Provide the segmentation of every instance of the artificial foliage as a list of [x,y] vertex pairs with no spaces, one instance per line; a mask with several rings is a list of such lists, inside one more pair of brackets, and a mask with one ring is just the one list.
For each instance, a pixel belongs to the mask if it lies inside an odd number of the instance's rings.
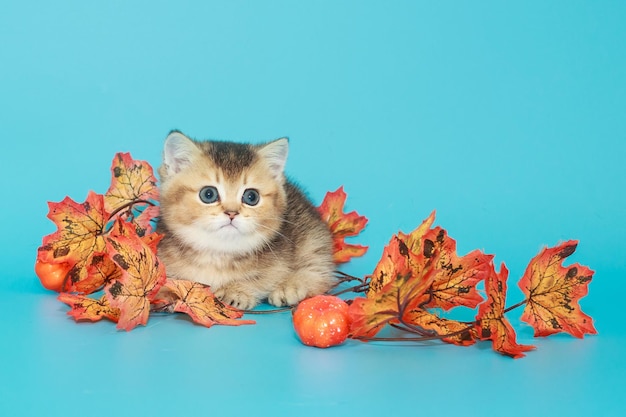
[[[214,324],[235,325],[255,323],[249,320],[238,320],[244,313],[220,302],[207,287],[196,282],[166,279],[165,268],[157,256],[157,246],[162,236],[155,231],[154,222],[158,215],[158,186],[152,168],[146,161],[136,161],[127,153],[118,153],[114,158],[111,169],[111,186],[105,194],[89,193],[85,202],[79,205],[68,197],[59,203],[49,203],[49,217],[57,226],[57,231],[45,237],[37,255],[36,270],[45,287],[60,291],[59,300],[71,306],[68,314],[78,321],[97,321],[105,318],[116,322],[119,329],[128,330],[147,324],[151,311],[187,313],[193,321],[208,327]],[[59,280],[49,283],[51,274]]]
[[[586,295],[594,272],[580,264],[564,266],[564,261],[575,252],[578,241],[568,241],[542,251],[531,260],[519,284],[525,299],[507,307],[507,292],[509,273],[504,262],[496,272],[492,255],[476,250],[460,257],[456,251],[456,242],[441,226],[435,226],[435,211],[408,235],[400,232],[391,238],[372,274],[361,278],[337,270],[338,280],[332,294],[342,296],[348,306],[342,309],[349,319],[349,337],[361,341],[417,342],[435,340],[462,346],[472,345],[480,341],[490,341],[495,351],[514,358],[522,357],[535,346],[518,344],[514,328],[506,317],[510,311],[523,307],[521,320],[533,327],[536,337],[564,332],[579,338],[596,332],[591,318],[580,310],[579,299]],[[118,328],[128,331],[148,322],[151,312],[185,313],[195,322],[203,326],[255,324],[252,320],[243,320],[244,312],[223,303],[215,297],[210,287],[196,282],[167,278],[165,267],[158,258],[157,247],[162,236],[154,230],[159,211],[159,193],[152,167],[147,162],[134,160],[128,153],[117,153],[112,162],[110,187],[105,194],[89,193],[84,203],[78,203],[67,197],[59,203],[49,203],[48,217],[57,225],[57,231],[44,237],[37,254],[35,269],[44,287],[60,292],[58,299],[70,307],[68,314],[77,321],[97,321],[104,319],[116,322]],[[353,211],[345,213],[346,192],[341,188],[327,194],[318,210],[332,232],[335,263],[342,264],[366,253],[367,246],[345,242],[347,238],[358,236],[369,220]],[[454,320],[449,312],[458,307],[475,310],[473,321]],[[298,327],[306,327],[306,319],[298,317]],[[393,332],[391,336],[380,334],[385,329]],[[358,284],[346,288],[350,281]],[[348,293],[358,294],[351,299]]]

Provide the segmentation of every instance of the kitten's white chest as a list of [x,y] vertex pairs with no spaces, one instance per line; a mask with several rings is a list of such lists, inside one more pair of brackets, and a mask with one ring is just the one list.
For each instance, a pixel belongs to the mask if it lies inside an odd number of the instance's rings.
[[227,253],[210,251],[204,251],[197,254],[194,261],[180,266],[184,269],[182,275],[189,277],[192,276],[194,280],[210,286],[215,290],[227,284],[237,280],[245,280],[251,278],[253,269],[249,264],[250,260],[244,260]]

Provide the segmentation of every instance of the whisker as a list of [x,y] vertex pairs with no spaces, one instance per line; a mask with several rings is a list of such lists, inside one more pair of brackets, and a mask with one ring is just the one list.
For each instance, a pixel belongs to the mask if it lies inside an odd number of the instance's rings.
[[266,229],[271,231],[271,232],[275,233],[283,238],[293,245],[295,245],[295,243],[285,235],[279,231],[270,227],[260,224],[256,224],[256,226],[262,227]]
[[259,216],[261,217],[257,217],[257,219],[266,220],[277,220],[293,225],[297,225],[300,223],[296,222],[290,221],[285,218],[279,217]]
[[271,242],[270,240],[264,237],[263,236],[263,240],[265,245],[269,250],[277,261],[280,261],[280,257],[275,253],[272,247]]

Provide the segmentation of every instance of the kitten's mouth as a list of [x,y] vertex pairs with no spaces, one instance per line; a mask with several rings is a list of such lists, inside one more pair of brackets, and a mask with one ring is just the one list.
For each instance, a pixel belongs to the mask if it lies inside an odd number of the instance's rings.
[[218,229],[223,230],[230,230],[234,229],[235,230],[240,231],[238,227],[231,222],[225,224]]

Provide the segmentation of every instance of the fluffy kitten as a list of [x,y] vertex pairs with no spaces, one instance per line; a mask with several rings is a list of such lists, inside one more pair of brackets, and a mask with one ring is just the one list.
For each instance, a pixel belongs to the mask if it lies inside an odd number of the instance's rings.
[[285,178],[284,171],[288,150],[288,140],[284,138],[264,145],[254,145],[213,141],[199,142],[190,139],[175,130],[166,138],[162,165],[159,169],[161,180],[161,211],[158,230],[165,235],[159,246],[159,256],[165,264],[168,277],[191,280],[210,285],[219,299],[240,309],[250,309],[266,298],[274,306],[294,305],[304,298],[327,291],[333,283],[332,242],[330,232],[311,203],[294,184]]

